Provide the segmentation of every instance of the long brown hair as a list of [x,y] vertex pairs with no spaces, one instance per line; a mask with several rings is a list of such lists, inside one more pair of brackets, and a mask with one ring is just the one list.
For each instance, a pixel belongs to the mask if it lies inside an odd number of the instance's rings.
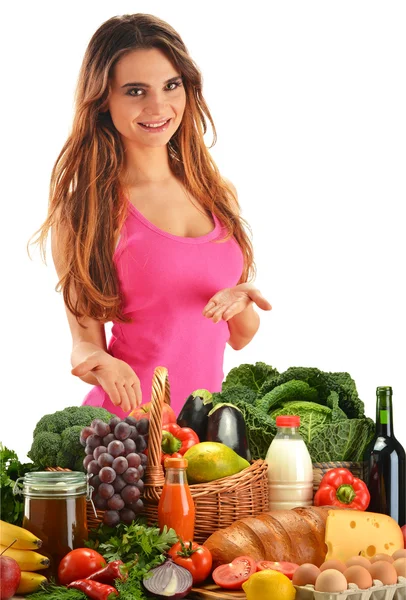
[[[79,74],[75,95],[75,109],[71,132],[56,161],[51,174],[48,213],[46,220],[28,242],[39,244],[43,260],[46,260],[46,240],[51,227],[63,225],[64,236],[63,251],[63,271],[56,287],[57,291],[63,290],[64,302],[77,319],[87,316],[103,322],[130,320],[123,315],[119,283],[113,260],[114,249],[127,214],[128,204],[123,200],[121,178],[124,174],[124,148],[120,136],[113,123],[107,106],[113,69],[120,58],[134,50],[156,48],[163,52],[182,76],[186,94],[186,106],[181,123],[169,143],[169,158],[171,170],[193,196],[207,209],[215,213],[227,229],[227,239],[233,234],[244,255],[244,268],[239,283],[253,280],[256,270],[251,242],[244,226],[252,233],[248,223],[239,215],[237,198],[228,184],[221,176],[204,142],[208,119],[213,129],[213,146],[217,139],[215,126],[202,92],[202,76],[179,35],[170,25],[153,15],[138,13],[113,17],[102,24],[92,37],[86,50]],[[74,285],[78,300],[73,303],[70,291]]]

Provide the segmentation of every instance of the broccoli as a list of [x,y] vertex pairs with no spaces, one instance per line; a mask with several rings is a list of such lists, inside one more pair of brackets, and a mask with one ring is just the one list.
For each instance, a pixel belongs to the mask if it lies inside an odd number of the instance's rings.
[[64,414],[63,411],[57,411],[56,413],[44,415],[37,424],[34,431],[34,437],[41,432],[51,432],[60,434],[63,430],[70,426],[70,421],[67,414]]
[[34,439],[30,450],[27,454],[36,466],[44,468],[57,466],[74,470],[84,471],[83,462],[85,455],[84,449],[80,443],[80,432],[85,426],[89,426],[94,419],[98,418],[108,423],[113,415],[101,407],[82,406],[66,408],[51,414],[44,415],[37,424],[34,431]]
[[42,467],[50,467],[63,466],[57,464],[57,455],[61,440],[61,436],[56,433],[48,431],[40,431],[34,438],[30,451],[27,453],[28,457],[32,459],[35,464]]
[[[82,470],[83,454],[83,448],[80,442],[80,434],[83,428],[81,425],[73,425],[61,433],[61,441],[60,450],[57,457],[58,465],[68,463],[75,466],[74,470]],[[78,456],[79,458],[79,468],[75,468],[78,466]]]

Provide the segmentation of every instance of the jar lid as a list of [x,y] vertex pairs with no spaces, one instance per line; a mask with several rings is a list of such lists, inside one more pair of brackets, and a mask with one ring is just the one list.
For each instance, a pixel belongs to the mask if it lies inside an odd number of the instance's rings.
[[276,426],[279,427],[299,427],[300,425],[300,416],[291,416],[281,415],[276,417]]
[[41,471],[26,473],[22,480],[23,487],[22,492],[24,496],[33,497],[60,497],[73,496],[87,494],[88,490],[88,478],[85,473],[77,471],[61,471],[55,472]]
[[166,458],[164,462],[164,467],[167,468],[179,468],[186,469],[188,465],[188,463],[187,459],[183,458]]

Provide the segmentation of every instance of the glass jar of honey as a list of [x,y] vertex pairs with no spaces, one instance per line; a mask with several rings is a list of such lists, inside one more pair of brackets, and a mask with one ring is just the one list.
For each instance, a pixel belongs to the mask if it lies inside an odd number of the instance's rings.
[[[73,549],[84,545],[84,541],[88,539],[86,503],[91,497],[91,488],[85,473],[73,471],[60,471],[56,472],[41,471],[28,473],[16,483],[14,493],[22,493],[24,497],[24,513],[22,526],[40,538],[43,543],[39,552],[50,559],[50,567],[45,571],[41,571],[44,575],[57,577],[57,571],[59,563],[64,556]],[[22,480],[22,491],[17,484]]]

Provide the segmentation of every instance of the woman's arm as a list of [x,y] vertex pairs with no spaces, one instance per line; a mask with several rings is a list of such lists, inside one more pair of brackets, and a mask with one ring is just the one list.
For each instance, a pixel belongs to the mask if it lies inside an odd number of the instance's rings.
[[[86,316],[82,321],[87,328],[85,329],[79,325],[75,317],[65,304],[66,313],[72,337],[72,342],[71,365],[74,368],[83,361],[96,352],[107,352],[106,339],[105,334],[104,325],[97,321]],[[55,226],[51,228],[51,245],[52,255],[56,271],[60,278],[63,265],[63,248],[64,241],[63,230],[59,227]],[[83,381],[92,385],[98,385],[98,379],[90,372],[85,375],[79,376]],[[73,301],[76,301],[76,293],[74,289],[72,291]]]
[[258,314],[254,309],[252,300],[248,307],[238,314],[234,316],[227,321],[230,333],[230,337],[227,343],[235,350],[240,350],[246,346],[253,338],[259,329],[260,322],[260,318]]

